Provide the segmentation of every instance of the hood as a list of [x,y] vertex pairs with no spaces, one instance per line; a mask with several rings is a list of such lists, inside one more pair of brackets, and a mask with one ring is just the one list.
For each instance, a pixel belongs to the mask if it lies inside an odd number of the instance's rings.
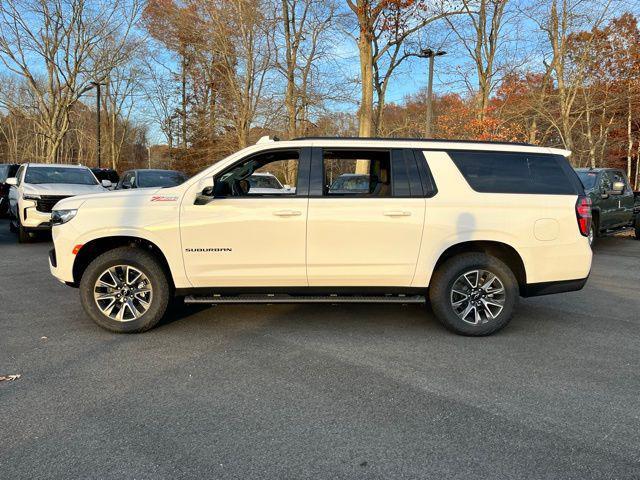
[[156,188],[135,189],[125,190],[120,190],[110,191],[103,188],[102,193],[79,195],[64,199],[56,204],[56,209],[74,209],[78,208],[87,201],[97,201],[106,206],[110,204],[117,205],[121,205],[129,203],[135,204],[139,200],[145,197],[150,197],[157,192],[164,189]]
[[104,192],[107,190],[100,185],[65,184],[24,184],[24,192],[30,194],[61,196],[72,196],[93,193],[99,193]]

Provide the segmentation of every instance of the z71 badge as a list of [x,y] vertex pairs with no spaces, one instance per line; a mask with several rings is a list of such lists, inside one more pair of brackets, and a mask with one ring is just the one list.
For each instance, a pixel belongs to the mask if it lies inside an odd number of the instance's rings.
[[166,196],[158,195],[156,196],[152,196],[151,198],[151,202],[173,202],[177,201],[178,197],[176,196]]

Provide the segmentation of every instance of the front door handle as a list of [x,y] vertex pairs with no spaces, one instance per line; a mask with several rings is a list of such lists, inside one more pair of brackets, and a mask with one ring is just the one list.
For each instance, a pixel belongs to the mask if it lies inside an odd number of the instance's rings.
[[386,216],[395,217],[406,216],[410,216],[412,212],[406,211],[397,210],[394,210],[390,211],[385,211],[384,214]]
[[299,216],[303,213],[302,212],[298,210],[284,209],[286,210],[282,210],[274,211],[273,213],[274,215],[284,217],[295,216]]

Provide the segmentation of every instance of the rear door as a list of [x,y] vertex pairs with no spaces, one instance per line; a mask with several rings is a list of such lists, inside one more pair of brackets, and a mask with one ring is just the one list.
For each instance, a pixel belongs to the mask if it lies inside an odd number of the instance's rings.
[[412,150],[313,148],[309,208],[307,228],[307,271],[309,286],[410,286],[414,275],[421,242],[425,211],[425,197]]

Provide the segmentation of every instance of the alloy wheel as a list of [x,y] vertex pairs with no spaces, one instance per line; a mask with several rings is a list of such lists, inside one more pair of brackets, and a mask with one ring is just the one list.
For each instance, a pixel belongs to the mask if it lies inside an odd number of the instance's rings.
[[116,265],[109,268],[99,275],[94,286],[94,298],[97,306],[104,315],[116,321],[125,322],[136,320],[146,313],[151,305],[153,294],[152,286],[147,276],[137,268],[127,265]]
[[453,282],[450,295],[451,306],[454,312],[461,320],[472,325],[478,325],[486,323],[498,317],[504,308],[506,300],[506,294],[504,284],[495,273],[483,269],[469,270],[462,274]]

